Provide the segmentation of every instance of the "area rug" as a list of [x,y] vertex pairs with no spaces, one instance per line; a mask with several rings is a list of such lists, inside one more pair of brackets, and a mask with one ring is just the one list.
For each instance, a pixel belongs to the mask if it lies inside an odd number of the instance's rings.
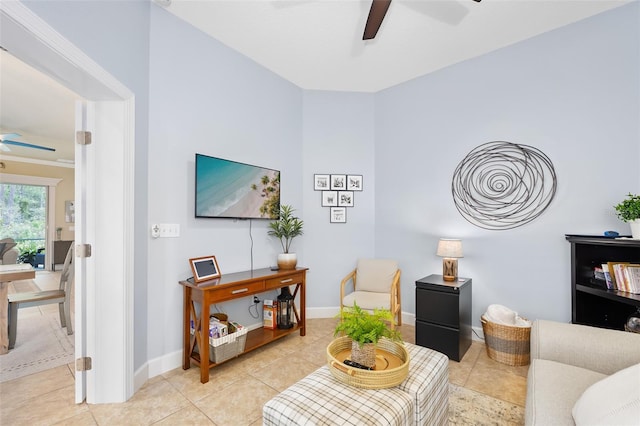
[[474,391],[457,385],[450,384],[449,409],[449,424],[453,425],[524,425],[524,408]]
[[[10,350],[8,354],[0,355],[0,383],[70,363],[74,363],[74,335],[67,335],[66,328],[61,328],[57,305],[54,309],[49,309],[46,314],[38,315],[31,314],[21,317],[18,313],[17,337],[14,349]],[[12,283],[17,292],[38,291],[38,287],[30,280]]]

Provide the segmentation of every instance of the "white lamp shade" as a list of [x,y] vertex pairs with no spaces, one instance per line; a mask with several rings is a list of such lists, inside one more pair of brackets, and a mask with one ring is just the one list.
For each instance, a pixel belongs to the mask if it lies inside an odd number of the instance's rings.
[[445,239],[443,238],[439,240],[437,251],[437,256],[448,258],[463,258],[462,241],[458,239]]

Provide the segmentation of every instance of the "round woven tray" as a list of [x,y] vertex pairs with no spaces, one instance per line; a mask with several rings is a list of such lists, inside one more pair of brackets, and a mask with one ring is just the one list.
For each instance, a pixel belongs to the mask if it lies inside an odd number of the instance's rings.
[[327,346],[327,359],[330,372],[339,381],[352,386],[369,389],[380,389],[396,386],[407,378],[409,367],[409,354],[403,345],[384,338],[379,341],[376,347],[376,370],[366,370],[347,366],[343,362],[346,358],[350,358],[352,340],[345,336],[336,339]]

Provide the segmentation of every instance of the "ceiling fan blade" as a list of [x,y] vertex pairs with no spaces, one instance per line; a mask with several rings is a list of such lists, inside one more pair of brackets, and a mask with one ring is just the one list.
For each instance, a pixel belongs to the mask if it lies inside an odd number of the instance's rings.
[[6,145],[12,145],[30,148],[32,148],[50,151],[55,151],[55,149],[53,148],[22,142],[5,139],[2,139],[2,143]]
[[20,134],[14,133],[8,133],[6,134],[0,134],[0,141],[4,141],[6,139],[17,138],[21,136]]
[[371,6],[370,10],[365,27],[363,36],[363,40],[373,39],[376,35],[382,23],[386,13],[390,5],[391,0],[373,0]]

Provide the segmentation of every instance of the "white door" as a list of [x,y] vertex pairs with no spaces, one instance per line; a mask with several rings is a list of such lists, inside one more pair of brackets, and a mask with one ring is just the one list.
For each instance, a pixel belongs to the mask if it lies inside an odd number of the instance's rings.
[[125,402],[133,393],[133,340],[132,336],[133,240],[132,223],[133,211],[132,168],[128,167],[132,161],[130,146],[132,128],[126,125],[133,105],[132,101],[104,101],[100,102],[78,102],[76,113],[76,128],[91,133],[91,144],[76,144],[76,207],[76,247],[80,244],[90,244],[91,257],[76,257],[75,267],[76,279],[76,359],[91,357],[91,370],[76,372],[76,402],[100,403]]

